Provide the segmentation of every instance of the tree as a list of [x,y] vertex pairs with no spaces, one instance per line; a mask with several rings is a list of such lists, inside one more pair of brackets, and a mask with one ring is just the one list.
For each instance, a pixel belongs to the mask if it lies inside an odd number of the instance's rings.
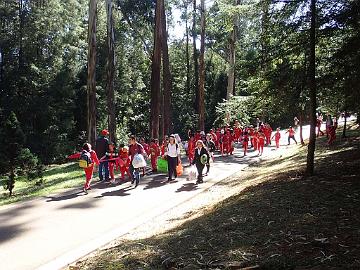
[[96,136],[96,76],[95,78],[96,72],[96,24],[97,4],[97,0],[89,0],[89,7],[88,40],[88,65],[87,88],[87,116],[88,118],[87,123],[88,141],[93,145],[95,144]]
[[107,22],[107,47],[108,51],[107,64],[107,79],[106,84],[108,115],[108,122],[110,137],[110,141],[115,142],[116,140],[116,128],[115,105],[114,83],[115,71],[115,43],[114,26],[113,9],[113,5],[112,0],[106,0]]
[[193,0],[193,22],[192,33],[193,51],[194,71],[194,89],[195,97],[194,108],[195,112],[198,112],[199,110],[198,106],[199,102],[199,71],[198,54],[196,46],[197,34],[196,26],[197,10],[197,4],[196,0]]
[[[236,54],[235,47],[237,38],[238,26],[238,16],[239,15],[235,14],[233,20],[233,28],[230,34],[229,41],[229,48],[228,59],[229,65],[228,72],[228,76],[227,93],[226,98],[228,101],[233,94],[234,94],[235,84],[235,60]],[[236,6],[240,4],[240,0],[234,0],[234,5]]]
[[168,38],[167,29],[166,16],[165,9],[164,0],[159,0],[162,2],[161,19],[161,27],[162,25],[161,34],[161,47],[162,51],[163,79],[164,106],[163,121],[163,130],[164,134],[169,134],[172,130],[172,107],[171,103],[172,87],[172,77],[170,69],[170,65],[168,47],[167,36]]
[[309,78],[310,100],[310,136],[308,148],[307,161],[306,172],[309,176],[314,174],[314,157],[315,153],[316,133],[315,131],[316,127],[316,67],[316,56],[315,52],[316,48],[316,0],[311,0],[310,5],[311,17],[310,40],[310,48],[309,71]]
[[152,60],[151,75],[151,111],[150,120],[151,138],[159,138],[159,125],[160,103],[160,80],[161,58],[161,45],[162,39],[161,41],[162,30],[161,19],[163,0],[158,0],[156,3],[155,19],[154,40],[154,44]]
[[2,123],[0,133],[3,140],[0,146],[0,163],[1,167],[0,172],[2,174],[7,174],[7,180],[5,183],[5,189],[9,191],[9,195],[12,196],[16,178],[18,172],[21,172],[25,170],[29,171],[35,167],[38,163],[37,158],[31,153],[29,149],[25,148],[24,145],[26,138],[24,133],[21,128],[20,123],[17,118],[14,112],[11,112],[7,119]]
[[199,120],[198,127],[201,131],[205,130],[205,99],[204,101],[205,95],[205,29],[206,25],[205,16],[205,1],[201,0],[201,35],[200,46],[199,67],[199,91],[198,110]]

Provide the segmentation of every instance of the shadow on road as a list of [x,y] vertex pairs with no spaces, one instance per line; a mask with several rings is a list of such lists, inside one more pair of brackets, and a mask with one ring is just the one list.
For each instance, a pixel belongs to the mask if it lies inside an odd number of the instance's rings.
[[183,192],[187,192],[194,191],[198,189],[198,186],[194,183],[186,183],[175,191],[177,192],[175,193]]

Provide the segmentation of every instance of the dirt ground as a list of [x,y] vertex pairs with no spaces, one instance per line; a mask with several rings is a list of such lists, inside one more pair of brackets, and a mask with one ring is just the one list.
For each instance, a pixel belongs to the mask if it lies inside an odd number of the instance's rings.
[[297,148],[276,160],[269,159],[251,166],[234,176],[221,182],[185,204],[175,208],[171,211],[112,243],[108,246],[76,263],[77,268],[82,269],[305,269],[360,269],[360,137],[359,127],[354,127],[348,134],[349,138],[337,141],[333,146],[326,146],[324,137],[318,140],[316,158],[316,174],[311,177],[305,177],[303,172],[306,158],[306,148]]

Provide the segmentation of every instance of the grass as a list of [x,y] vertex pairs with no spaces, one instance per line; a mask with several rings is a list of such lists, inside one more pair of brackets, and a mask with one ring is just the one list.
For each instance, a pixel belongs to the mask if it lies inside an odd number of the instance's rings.
[[70,188],[79,187],[84,181],[84,172],[79,168],[77,163],[67,163],[69,164],[57,165],[52,165],[48,167],[44,173],[44,183],[39,186],[34,183],[37,181],[27,181],[26,178],[20,178],[15,182],[14,195],[11,197],[8,196],[9,192],[3,188],[3,185],[0,186],[0,206],[9,204],[40,196],[44,196]]
[[165,233],[148,238],[134,241],[122,241],[116,246],[98,253],[76,264],[81,269],[204,269],[241,269],[247,267],[255,269],[360,269],[360,154],[359,149],[360,141],[359,128],[348,132],[349,138],[336,143],[332,146],[327,146],[324,138],[319,139],[317,146],[316,161],[316,174],[311,177],[304,176],[306,153],[305,147],[295,154],[284,157],[278,160],[256,164],[248,168],[248,172],[241,181],[251,181],[256,184],[247,188],[240,193],[221,202],[210,209],[204,210],[203,215],[188,221],[182,225]]

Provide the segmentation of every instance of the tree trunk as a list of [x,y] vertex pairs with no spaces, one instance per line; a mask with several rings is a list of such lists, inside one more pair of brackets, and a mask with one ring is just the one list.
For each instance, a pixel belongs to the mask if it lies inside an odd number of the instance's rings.
[[196,45],[197,36],[196,31],[196,21],[197,5],[196,0],[193,0],[193,27],[192,31],[193,47],[193,51],[194,71],[194,90],[195,96],[194,109],[197,114],[199,109],[199,107],[198,109],[199,99],[199,74],[198,55]]
[[159,125],[160,103],[160,79],[161,57],[161,20],[162,0],[158,0],[156,4],[155,19],[154,42],[154,46],[152,60],[151,86],[151,110],[150,121],[151,137],[155,139],[159,139]]
[[303,113],[302,110],[299,116],[300,120],[299,118],[300,132],[300,141],[302,146],[306,145],[305,144],[303,138],[303,117],[304,119],[303,114]]
[[106,85],[108,117],[108,127],[110,135],[109,137],[111,142],[116,142],[116,127],[115,104],[114,84],[115,68],[115,41],[114,28],[113,9],[113,5],[112,0],[106,0],[107,20],[107,47],[108,51],[107,64],[107,80]]
[[171,96],[172,90],[172,75],[171,75],[169,58],[167,38],[168,37],[167,32],[166,25],[167,27],[166,20],[166,16],[165,9],[164,0],[160,0],[162,1],[161,23],[162,29],[161,35],[162,41],[162,50],[163,78],[164,100],[164,133],[169,135],[172,131],[172,120],[171,122],[172,116]]
[[20,0],[19,3],[19,56],[18,60],[19,70],[22,71],[23,69],[24,63],[24,59],[23,54],[24,56],[23,49],[23,41],[24,23],[24,5],[23,0]]
[[272,0],[262,0],[261,6],[262,10],[261,27],[261,35],[260,39],[261,49],[261,64],[263,72],[266,73],[268,72],[269,63],[268,58],[269,60],[268,54],[269,56],[269,25],[270,23],[269,12],[271,1]]
[[[237,31],[238,17],[235,13],[233,21],[233,29],[231,32],[229,40],[229,56],[228,60],[229,64],[228,69],[228,77],[227,90],[226,99],[229,100],[234,93],[235,91],[235,47],[237,36]],[[234,5],[237,6],[240,2],[239,0],[234,0]]]
[[96,76],[95,78],[96,70],[96,26],[97,4],[97,0],[89,0],[89,14],[88,37],[88,66],[87,89],[87,93],[88,119],[87,123],[88,127],[88,142],[94,145],[96,138]]
[[185,1],[185,9],[186,17],[185,15],[186,31],[186,62],[187,68],[186,79],[186,83],[187,93],[190,94],[190,60],[189,43],[189,35],[188,18],[188,3],[189,2]]
[[347,121],[347,112],[345,109],[344,116],[344,125],[343,129],[342,138],[346,138]]
[[310,86],[309,84],[310,94],[310,136],[308,148],[307,160],[307,164],[306,171],[307,175],[314,175],[314,161],[316,137],[316,103],[317,105],[316,98],[316,57],[315,53],[316,39],[316,0],[311,0],[311,18],[310,41],[310,52],[309,75],[309,80]]
[[198,109],[199,119],[198,128],[202,131],[206,130],[205,129],[205,103],[204,99],[205,93],[205,54],[205,27],[206,23],[205,18],[205,1],[201,0],[201,40],[200,47],[199,68],[199,98]]

